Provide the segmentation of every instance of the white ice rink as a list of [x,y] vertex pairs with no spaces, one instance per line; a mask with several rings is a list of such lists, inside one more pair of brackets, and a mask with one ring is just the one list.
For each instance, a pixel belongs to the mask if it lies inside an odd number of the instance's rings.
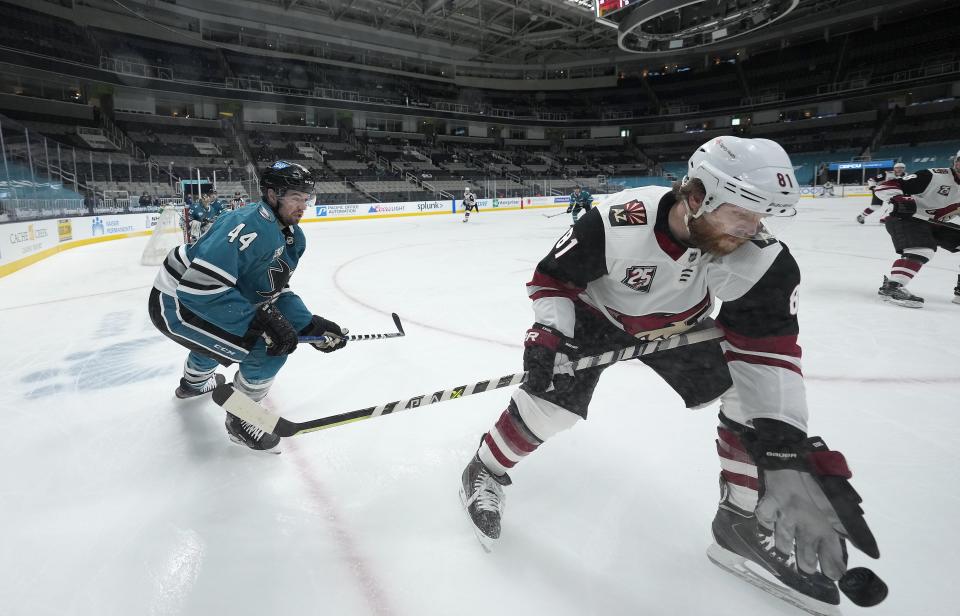
[[[252,616],[615,615],[796,616],[802,613],[714,567],[704,556],[717,499],[716,407],[692,412],[639,361],[615,365],[603,375],[587,421],[553,439],[513,470],[501,542],[491,554],[481,551],[458,500],[459,473],[506,404],[508,389],[287,439],[281,456],[257,454],[227,441],[222,412],[208,399],[183,402],[173,398],[185,352],[152,328],[145,307],[154,269],[138,265],[146,237],[72,249],[0,279],[0,402],[3,430],[0,451],[0,613],[4,616]],[[878,562],[853,551],[850,565],[870,565],[891,586],[888,601],[867,611],[844,600],[844,614],[956,616],[957,552],[960,547],[960,305],[951,304],[960,256],[939,251],[910,287],[927,305],[916,311],[879,302],[876,292],[895,255],[876,216],[863,227],[853,221],[865,200],[803,200],[800,215],[779,231],[802,266],[801,337],[812,430],[847,456],[883,556]],[[290,357],[267,402],[290,420],[311,419],[521,370],[521,337],[533,318],[523,284],[569,220],[529,211],[479,213],[464,225],[456,215],[304,225],[309,247],[291,283],[309,307],[358,333],[391,331],[390,312],[399,312],[408,333],[403,339],[355,343],[329,356],[304,347]]]

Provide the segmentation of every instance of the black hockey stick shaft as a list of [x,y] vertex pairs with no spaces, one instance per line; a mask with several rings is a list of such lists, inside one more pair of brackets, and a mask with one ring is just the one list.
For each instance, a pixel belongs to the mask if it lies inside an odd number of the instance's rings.
[[[398,315],[396,313],[392,313],[393,320],[398,331],[391,333],[385,333],[350,335],[346,336],[347,341],[362,341],[401,337],[406,336]],[[325,343],[331,339],[327,336],[302,336],[298,338],[298,342],[303,343]]]
[[562,212],[560,212],[552,214],[544,214],[544,216],[548,218],[552,218],[564,214],[569,213],[565,211]]
[[[229,412],[266,431],[282,437],[288,437],[411,409],[520,384],[526,380],[527,372],[521,372],[412,397],[304,422],[295,422],[270,414],[258,403],[237,391],[229,384],[218,386],[213,392],[214,401]],[[710,328],[683,334],[664,339],[640,344],[583,358],[565,365],[575,371],[602,366],[684,346],[722,338],[722,331],[717,328]]]

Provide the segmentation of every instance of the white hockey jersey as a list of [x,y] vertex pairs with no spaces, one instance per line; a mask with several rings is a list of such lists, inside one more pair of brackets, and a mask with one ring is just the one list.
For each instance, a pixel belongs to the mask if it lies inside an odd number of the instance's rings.
[[948,168],[932,168],[918,171],[914,174],[888,180],[878,185],[875,190],[875,195],[885,203],[896,195],[910,195],[917,201],[917,210],[913,217],[938,222],[957,222],[956,218],[960,215],[960,179],[954,171]]
[[807,412],[803,385],[796,314],[800,271],[788,249],[777,240],[750,241],[729,255],[718,257],[681,244],[671,233],[666,219],[674,199],[669,188],[651,186],[626,190],[607,198],[559,239],[549,255],[541,261],[528,287],[537,322],[553,327],[569,337],[576,337],[575,306],[601,313],[611,325],[638,339],[661,339],[687,330],[711,314],[715,298],[724,302],[716,321],[725,332],[724,355],[747,416],[780,419],[805,430]]

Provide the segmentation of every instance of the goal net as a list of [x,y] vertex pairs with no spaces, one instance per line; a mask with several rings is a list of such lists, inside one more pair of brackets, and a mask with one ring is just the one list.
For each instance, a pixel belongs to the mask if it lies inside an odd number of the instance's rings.
[[142,254],[141,265],[158,265],[162,263],[169,251],[178,246],[188,242],[186,219],[186,208],[182,205],[163,207],[152,234]]

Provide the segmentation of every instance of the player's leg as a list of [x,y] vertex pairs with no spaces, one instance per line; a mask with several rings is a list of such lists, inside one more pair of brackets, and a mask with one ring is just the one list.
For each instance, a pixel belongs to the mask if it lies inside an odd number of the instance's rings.
[[902,219],[890,216],[884,225],[891,237],[895,249],[900,256],[894,261],[889,276],[884,276],[884,281],[877,294],[884,300],[902,306],[916,308],[923,307],[924,299],[912,294],[906,287],[922,268],[933,256],[938,244],[933,235],[930,224],[914,219]]
[[[952,226],[935,226],[932,231],[939,247],[944,249],[952,253],[956,253],[960,252],[960,228],[956,228]],[[960,275],[958,275],[957,283],[953,290],[953,295],[952,302],[956,304],[960,304]]]
[[[278,373],[286,361],[287,356],[268,356],[265,341],[259,337],[252,346],[249,354],[240,364],[233,381],[234,388],[254,400],[261,401],[266,397]],[[267,433],[229,413],[226,413],[225,426],[232,440],[256,450],[261,450],[279,453],[277,447],[281,437]],[[290,293],[282,293],[273,304],[299,333],[309,325],[312,315],[297,295]]]
[[[763,488],[760,482],[758,467],[742,441],[754,434],[742,412],[736,390],[733,386],[723,394],[717,432],[716,448],[720,461],[720,501],[711,528],[715,543],[706,550],[710,560],[727,571],[789,602],[816,613],[831,613],[834,605],[839,604],[839,591],[836,583],[818,571],[811,574],[806,573],[797,566],[795,555],[782,553],[776,549],[774,531],[759,523],[755,513]],[[747,565],[747,560],[760,566],[766,575],[757,572],[757,567]]]
[[[235,389],[256,401],[262,400],[268,393],[280,369],[285,363],[287,356],[271,356],[266,354],[267,348],[263,339],[259,339],[254,345],[247,357],[241,362],[233,380],[233,385]],[[227,412],[225,418],[225,427],[231,440],[255,450],[266,451],[273,453],[281,453],[278,447],[281,437],[263,431],[256,426],[241,419]]]
[[189,398],[204,394],[210,391],[215,387],[225,382],[225,378],[215,373],[219,364],[217,360],[195,350],[190,352],[184,364],[183,375],[175,392],[176,398]]
[[778,580],[784,593],[789,593],[791,589],[819,602],[836,603],[839,597],[836,584],[821,574],[810,576],[799,571],[790,556],[778,553],[773,546],[772,533],[759,524],[754,513],[760,496],[759,473],[756,465],[740,439],[743,435],[752,431],[744,414],[718,341],[710,341],[655,354],[640,360],[655,370],[681,397],[688,408],[699,408],[721,399],[721,409],[716,446],[721,468],[720,481],[721,497],[712,525],[715,543],[708,551],[708,556],[720,566],[736,574],[746,560],[753,561],[768,571]]
[[857,222],[861,224],[864,224],[866,218],[882,205],[882,201],[877,197],[873,195],[871,200],[871,204],[864,209],[856,218]]
[[[500,537],[500,526],[504,503],[503,487],[511,483],[508,472],[553,436],[575,425],[579,419],[586,417],[588,405],[604,366],[576,372],[563,390],[534,393],[523,387],[514,392],[508,405],[491,428],[482,438],[478,450],[462,474],[461,497],[482,544],[488,549]],[[609,342],[610,337],[623,334],[592,316],[586,317],[578,312],[575,343],[581,344],[580,352],[586,355],[616,348],[618,345]]]
[[[148,302],[148,312],[155,327],[174,342],[188,349],[190,353],[184,365],[183,374],[175,394],[178,398],[189,398],[209,392],[214,387],[224,381],[223,375],[214,374],[217,364],[227,366],[246,357],[250,341],[227,332],[201,320],[187,310],[174,298],[152,288]],[[190,320],[186,324],[183,319]]]

